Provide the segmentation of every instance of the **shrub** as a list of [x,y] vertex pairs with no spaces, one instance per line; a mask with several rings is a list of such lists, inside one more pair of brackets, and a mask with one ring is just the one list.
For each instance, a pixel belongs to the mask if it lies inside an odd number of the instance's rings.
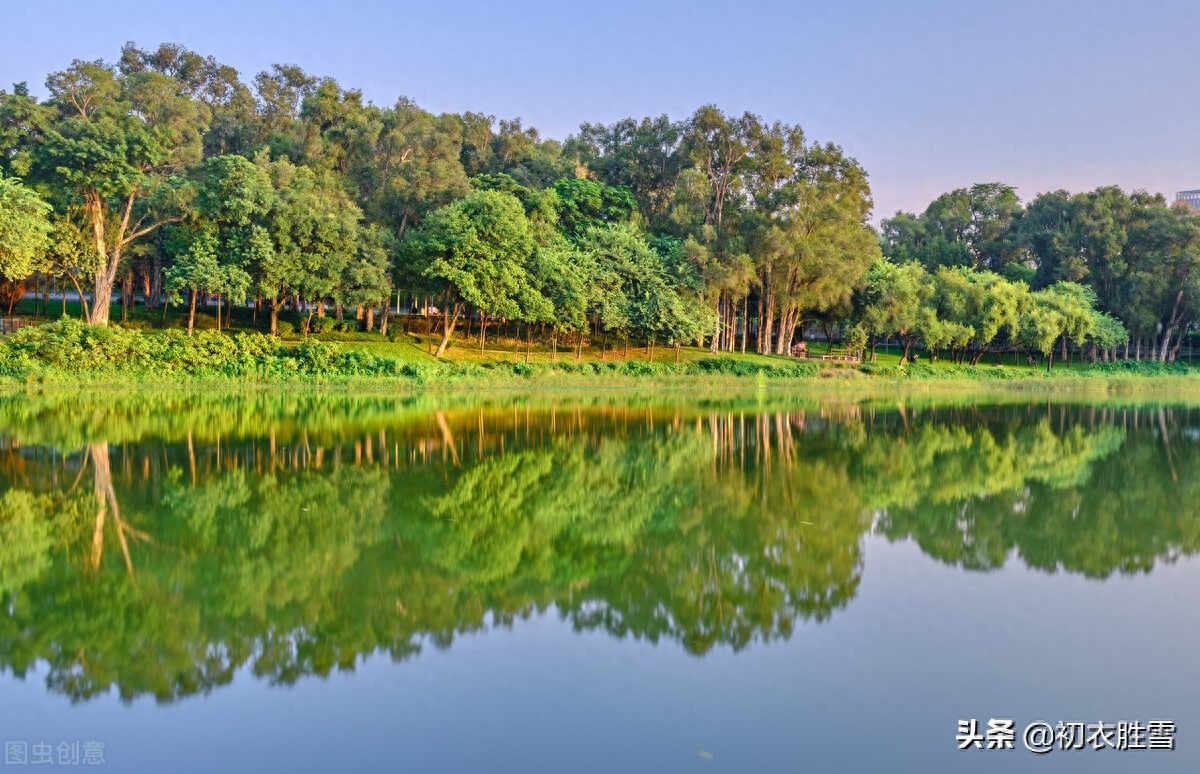
[[635,376],[642,376],[651,375],[660,372],[661,368],[657,364],[646,361],[627,361],[624,365],[625,373]]
[[337,321],[328,317],[314,317],[310,324],[310,333],[327,333],[333,330]]
[[126,330],[148,330],[155,327],[150,321],[146,320],[133,319],[115,323],[116,326]]
[[400,367],[399,372],[401,376],[411,379],[419,383],[425,383],[436,369],[426,364],[414,363],[405,363]]
[[287,355],[295,359],[300,369],[314,373],[325,373],[330,371],[335,358],[338,354],[338,350],[334,345],[314,339],[306,339],[287,350]]

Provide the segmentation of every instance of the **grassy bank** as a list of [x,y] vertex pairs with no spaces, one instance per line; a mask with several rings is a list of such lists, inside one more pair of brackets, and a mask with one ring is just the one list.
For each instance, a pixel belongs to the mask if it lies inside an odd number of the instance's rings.
[[[0,383],[10,385],[102,385],[152,386],[323,385],[387,390],[468,389],[479,387],[732,387],[770,383],[789,386],[872,390],[897,386],[923,391],[996,389],[1107,392],[1156,391],[1200,391],[1200,370],[1185,364],[1119,362],[1106,364],[1058,366],[1053,370],[1011,363],[970,366],[945,362],[900,364],[898,354],[881,352],[873,364],[736,353],[713,355],[697,348],[656,348],[652,355],[646,348],[586,348],[581,352],[455,347],[441,361],[430,355],[427,336],[400,331],[388,340],[376,334],[333,332],[298,339],[274,338],[255,332],[199,331],[190,338],[181,331],[90,327],[69,318],[51,323],[24,329],[0,341]],[[815,344],[812,354],[821,355],[824,347]]]

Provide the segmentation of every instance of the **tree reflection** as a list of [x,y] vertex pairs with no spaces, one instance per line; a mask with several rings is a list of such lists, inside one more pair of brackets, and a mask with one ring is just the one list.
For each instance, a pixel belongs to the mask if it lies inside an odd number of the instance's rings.
[[[1137,571],[1195,552],[1200,542],[1195,416],[1187,410],[1032,406],[925,408],[835,402],[776,412],[755,407],[520,405],[375,410],[354,398],[347,408],[331,398],[316,426],[276,408],[205,429],[178,427],[161,436],[126,415],[119,444],[50,429],[51,444],[36,431],[53,413],[39,409],[37,424],[17,418],[0,455],[0,663],[19,677],[44,663],[49,687],[80,701],[116,689],[125,700],[146,694],[168,702],[227,684],[241,667],[275,684],[351,668],[372,652],[408,659],[427,644],[447,648],[457,636],[552,610],[578,629],[678,644],[693,655],[791,637],[802,621],[824,621],[854,599],[863,570],[863,538],[873,530],[893,539],[913,539],[929,556],[970,570],[994,570],[1014,555],[1033,568],[1098,576]],[[342,429],[328,419],[343,407],[351,417]],[[112,418],[94,420],[96,427],[119,427]]]

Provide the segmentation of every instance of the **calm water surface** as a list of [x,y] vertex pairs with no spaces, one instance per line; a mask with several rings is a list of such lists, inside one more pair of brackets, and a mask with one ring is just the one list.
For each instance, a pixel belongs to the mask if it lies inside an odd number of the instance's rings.
[[[1200,607],[1200,409],[1169,405],[763,396],[737,398],[452,398],[41,396],[0,398],[0,737],[29,751],[81,741],[99,741],[109,771],[717,772],[884,771],[1195,771],[1200,765]],[[1037,757],[1021,748],[1020,732],[1030,721],[1175,721],[1176,751],[1060,751]],[[956,750],[959,719],[1014,719],[1016,750]]]

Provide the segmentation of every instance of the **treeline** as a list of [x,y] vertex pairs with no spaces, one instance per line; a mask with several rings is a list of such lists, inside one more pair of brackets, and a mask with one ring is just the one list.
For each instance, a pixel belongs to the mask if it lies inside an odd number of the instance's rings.
[[148,51],[127,43],[116,64],[77,61],[46,79],[47,98],[37,100],[23,83],[0,95],[0,299],[8,308],[31,289],[46,303],[50,286],[74,291],[90,324],[107,325],[112,297],[164,313],[178,301],[192,331],[197,310],[216,298],[217,327],[229,327],[234,306],[254,305],[253,323],[274,334],[284,311],[307,332],[316,318],[353,316],[362,329],[386,332],[393,309],[437,314],[440,357],[458,333],[485,347],[489,330],[515,331],[527,346],[568,347],[696,343],[718,350],[787,354],[803,326],[819,324],[855,352],[888,340],[974,364],[986,356],[1067,357],[1173,360],[1197,316],[1200,225],[1191,212],[1155,196],[1104,188],[1086,194],[1046,193],[1022,207],[1013,188],[994,182],[944,194],[919,215],[897,212],[877,233],[866,223],[873,205],[864,169],[837,146],[811,142],[799,127],[703,107],[684,121],[660,117],[587,125],[561,143],[521,124],[475,113],[435,115],[402,98],[389,108],[367,103],[359,91],[281,64],[245,83],[230,66],[170,43]]
[[359,91],[281,64],[245,83],[233,68],[173,44],[146,51],[128,43],[115,64],[79,61],[46,79],[47,98],[36,99],[23,83],[0,95],[0,263],[9,301],[52,285],[73,287],[91,324],[107,325],[113,293],[154,310],[182,300],[192,329],[197,305],[215,296],[226,326],[232,306],[253,303],[256,320],[274,333],[281,310],[298,312],[306,329],[316,317],[353,310],[364,329],[387,330],[389,309],[439,310],[442,354],[464,321],[485,344],[488,325],[500,320],[524,323],[525,338],[578,347],[602,334],[606,342],[707,343],[713,351],[787,352],[800,321],[844,307],[879,253],[876,236],[865,222],[872,206],[865,171],[837,146],[810,142],[800,128],[705,106],[686,120],[628,119],[609,125],[586,124],[564,143],[545,139],[522,123],[474,113],[434,115],[405,99],[385,108],[366,102]]
[[916,343],[977,363],[987,352],[1019,351],[1046,354],[1050,366],[1056,349],[1064,359],[1076,347],[1091,360],[1148,359],[1172,363],[1200,310],[1200,222],[1183,202],[1170,206],[1162,197],[1110,187],[1075,195],[1060,191],[1041,194],[1023,208],[1012,187],[992,182],[940,195],[921,215],[901,212],[882,222],[881,244],[885,257],[870,272],[856,300],[854,336],[896,337],[907,351]]

